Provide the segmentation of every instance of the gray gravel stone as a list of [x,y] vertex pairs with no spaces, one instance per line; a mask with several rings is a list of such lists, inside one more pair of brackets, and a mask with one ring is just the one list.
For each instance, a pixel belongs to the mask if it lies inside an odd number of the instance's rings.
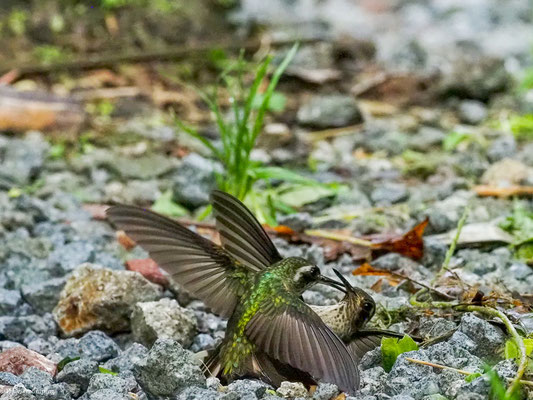
[[201,333],[197,335],[196,335],[190,348],[191,352],[198,352],[204,350],[208,350],[213,349],[216,345],[217,342],[211,335],[207,334]]
[[442,336],[457,328],[456,324],[452,321],[444,318],[422,318],[420,322],[419,331],[419,335],[425,338],[433,338]]
[[61,291],[65,284],[66,280],[63,276],[59,278],[54,278],[49,280],[27,284],[23,285],[21,288],[24,299],[31,305],[33,309],[39,313],[51,312],[57,304],[59,300]]
[[193,311],[181,307],[176,300],[165,298],[158,301],[138,303],[134,306],[131,318],[131,327],[135,340],[149,347],[159,338],[167,338],[175,340],[183,346],[188,348],[191,344],[196,330],[196,318]]
[[397,203],[404,201],[408,199],[409,193],[406,186],[402,183],[390,182],[378,185],[372,192],[370,196],[373,202],[377,205],[389,205]]
[[429,361],[429,358],[425,350],[420,350],[401,354],[397,359],[385,383],[385,392],[389,395],[408,395],[413,397],[418,400],[425,396],[439,393],[438,377],[433,372],[432,368],[424,365],[414,364],[405,360],[408,357]]
[[68,385],[64,384],[65,383],[54,384],[51,375],[35,367],[28,367],[20,377],[22,382],[25,387],[31,390],[38,400],[70,400],[72,397]]
[[72,338],[64,340],[60,340],[54,347],[53,351],[59,354],[63,357],[81,357],[100,362],[119,356],[120,348],[111,338],[101,331],[93,331],[89,332],[79,339]]
[[244,379],[242,380],[237,380],[233,382],[228,385],[228,391],[237,393],[241,399],[253,400],[257,399],[261,399],[265,394],[268,389],[272,389],[272,387],[265,383],[261,381],[257,380]]
[[205,400],[249,400],[254,399],[257,397],[250,398],[245,396],[241,397],[238,393],[234,392],[222,393],[214,390],[198,387],[192,386],[186,388],[179,393],[176,400],[196,400],[200,399]]
[[484,320],[477,317],[472,313],[463,314],[459,327],[459,331],[463,333],[467,336],[472,339],[476,346],[472,353],[480,357],[485,357],[493,359],[505,342],[505,336],[501,329]]
[[83,392],[87,391],[87,389],[90,380],[93,375],[99,372],[98,365],[96,361],[85,359],[82,359],[73,361],[65,365],[63,369],[57,374],[56,381],[79,385]]
[[94,245],[86,241],[76,241],[64,245],[53,250],[48,260],[51,269],[54,271],[56,276],[62,276],[72,272],[75,268],[84,263],[94,261],[95,249]]
[[89,384],[86,392],[90,395],[100,390],[105,389],[109,389],[121,394],[134,393],[138,391],[138,385],[133,376],[123,377],[110,374],[98,373],[93,375],[90,379]]
[[339,394],[339,390],[336,385],[328,383],[319,383],[314,393],[313,394],[313,400],[329,400],[334,398]]
[[119,393],[112,389],[101,389],[93,393],[85,395],[84,398],[79,398],[82,400],[112,400],[110,399],[117,400],[130,400],[133,398],[127,394]]
[[352,96],[344,95],[315,95],[299,108],[297,115],[298,122],[301,124],[319,128],[340,127],[362,122],[363,118],[356,101]]
[[173,199],[178,203],[192,209],[205,205],[209,203],[209,195],[216,187],[216,174],[222,172],[220,165],[195,153],[192,153],[183,158],[182,163],[173,179]]
[[0,397],[1,400],[36,400],[36,398],[32,393],[30,390],[26,389],[22,383],[19,383],[11,389],[11,390],[4,394]]
[[476,125],[482,122],[486,118],[488,113],[485,104],[479,101],[473,100],[463,100],[459,105],[458,112],[459,110],[459,117],[462,122],[469,124]]
[[284,381],[276,391],[277,394],[282,397],[287,398],[307,397],[308,392],[304,385],[300,382],[290,382]]
[[308,213],[295,213],[287,215],[281,216],[278,218],[278,222],[280,225],[284,225],[298,232],[301,232],[312,227],[313,223],[312,216]]
[[20,342],[24,342],[27,337],[31,337],[32,340],[36,337],[44,337],[44,338],[55,335],[57,332],[56,324],[50,314],[46,314],[43,316],[33,315],[16,317],[8,316],[0,317],[0,339]]
[[0,288],[0,315],[12,315],[22,303],[22,298],[19,290],[11,290]]
[[0,372],[0,385],[5,385],[14,386],[21,382],[21,379],[17,376],[9,372]]
[[104,364],[104,368],[111,370],[115,372],[122,372],[129,371],[133,370],[134,366],[142,360],[146,359],[148,355],[148,349],[142,345],[137,343],[133,343],[122,352],[120,354],[118,357],[110,359]]
[[175,341],[168,339],[158,339],[149,352],[148,357],[137,361],[135,364],[134,372],[137,379],[145,391],[153,395],[166,396],[170,396],[187,386],[194,385],[201,386],[205,386],[205,379],[198,363],[194,358],[192,353],[185,350]]
[[503,159],[513,157],[516,153],[517,149],[517,145],[514,136],[510,135],[506,135],[499,138],[493,141],[487,151],[487,155],[490,161],[493,162],[499,161]]

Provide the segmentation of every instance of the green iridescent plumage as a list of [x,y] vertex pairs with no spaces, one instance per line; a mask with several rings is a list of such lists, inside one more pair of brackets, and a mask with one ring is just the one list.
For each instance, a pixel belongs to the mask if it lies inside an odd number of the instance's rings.
[[215,312],[229,318],[225,339],[207,363],[212,373],[230,380],[242,376],[252,376],[266,380],[275,385],[286,379],[322,380],[333,383],[343,390],[354,394],[359,384],[356,362],[340,339],[301,298],[301,294],[311,285],[321,282],[336,287],[340,284],[321,275],[318,267],[301,258],[294,257],[283,259],[262,227],[249,210],[239,201],[226,193],[215,191],[211,196],[222,247],[217,245],[182,226],[178,223],[155,213],[130,206],[114,206],[107,211],[108,217],[118,228],[122,229],[150,254],[152,258],[178,282],[194,295],[201,299]]

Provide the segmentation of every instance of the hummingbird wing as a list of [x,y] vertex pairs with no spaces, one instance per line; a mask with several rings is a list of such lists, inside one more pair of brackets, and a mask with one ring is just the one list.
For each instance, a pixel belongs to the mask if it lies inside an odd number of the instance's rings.
[[230,317],[237,302],[242,285],[239,277],[244,277],[249,271],[244,267],[238,265],[221,247],[188,229],[177,222],[156,213],[134,206],[118,205],[108,209],[106,213],[109,220],[118,228],[125,231],[135,242],[145,249],[160,267],[167,272],[188,291],[205,302],[213,311],[224,317]]
[[260,304],[257,311],[246,326],[246,334],[259,350],[280,361],[310,374],[315,378],[337,385],[341,390],[353,394],[359,388],[359,374],[356,362],[350,354],[342,341],[320,318],[313,310],[297,297],[285,293],[267,299]]
[[214,190],[211,195],[211,199],[216,219],[216,224],[220,237],[224,249],[240,262],[256,271],[260,271],[281,260],[282,258],[266,232],[248,208],[240,201],[236,198],[222,191]]

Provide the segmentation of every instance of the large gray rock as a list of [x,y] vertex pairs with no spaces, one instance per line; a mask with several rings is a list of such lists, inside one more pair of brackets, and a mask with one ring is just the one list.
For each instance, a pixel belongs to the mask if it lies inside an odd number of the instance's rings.
[[170,396],[175,394],[182,389],[188,386],[196,386],[205,387],[205,380],[198,361],[194,359],[193,354],[185,349],[175,341],[168,339],[158,339],[149,352],[148,357],[137,361],[135,365],[135,375],[137,380],[145,391],[155,396]]
[[299,124],[320,128],[340,127],[362,122],[363,118],[356,101],[352,96],[346,95],[316,95],[311,98],[298,109],[297,117]]
[[164,298],[158,301],[139,303],[135,305],[131,318],[131,328],[135,339],[145,345],[149,347],[159,338],[166,338],[175,340],[183,346],[188,348],[191,344],[196,330],[196,318],[193,311],[181,307],[176,300]]
[[87,333],[79,339],[71,338],[57,342],[54,347],[53,352],[59,354],[62,358],[69,357],[80,357],[100,362],[119,356],[120,348],[111,338],[101,331],[92,331]]
[[87,389],[87,393],[90,395],[104,389],[109,389],[121,394],[135,393],[140,391],[139,387],[133,376],[121,376],[109,374],[101,373],[97,373],[92,376]]
[[104,368],[108,369],[115,372],[122,372],[129,371],[133,370],[135,365],[148,357],[148,349],[142,345],[138,343],[134,343],[120,353],[118,357],[110,359],[104,364]]
[[501,329],[484,320],[477,317],[472,313],[463,314],[459,327],[459,331],[463,333],[473,341],[476,346],[472,353],[480,357],[487,357],[493,359],[497,353],[498,354],[505,342],[505,336]]
[[129,320],[133,306],[138,302],[155,300],[161,297],[162,288],[150,282],[137,272],[125,271],[116,271],[89,264],[83,264],[77,268],[69,278],[62,292],[59,302],[53,312],[55,318],[64,334],[69,335],[76,335],[94,329],[99,329],[109,332],[123,331],[129,329]]
[[99,372],[98,365],[96,361],[85,359],[78,359],[80,360],[73,361],[65,365],[63,369],[57,374],[56,381],[79,385],[82,391],[86,392],[90,380],[93,375]]

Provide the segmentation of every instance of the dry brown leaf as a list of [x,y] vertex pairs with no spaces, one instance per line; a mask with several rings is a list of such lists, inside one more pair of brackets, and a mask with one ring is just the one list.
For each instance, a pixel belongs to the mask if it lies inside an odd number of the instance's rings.
[[401,254],[414,259],[420,259],[423,255],[424,246],[422,237],[429,220],[427,217],[426,219],[404,234],[400,236],[392,237],[382,241],[376,242],[372,241],[374,249],[384,250]]

